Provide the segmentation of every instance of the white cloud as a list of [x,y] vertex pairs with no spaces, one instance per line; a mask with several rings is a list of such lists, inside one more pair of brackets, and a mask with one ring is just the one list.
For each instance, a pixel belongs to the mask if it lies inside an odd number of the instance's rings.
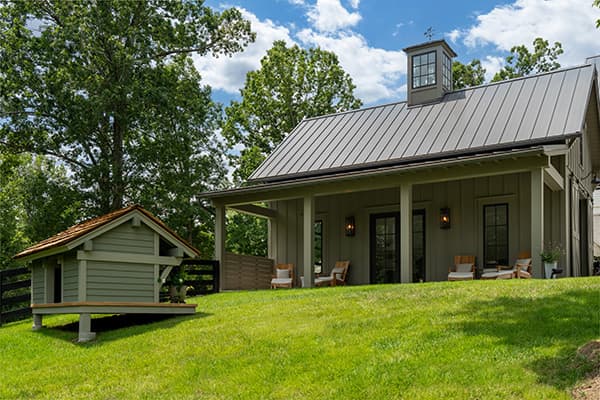
[[406,55],[401,51],[391,51],[370,47],[363,36],[355,33],[339,33],[335,35],[322,34],[309,29],[305,29],[299,32],[297,36],[301,43],[308,46],[318,46],[325,50],[332,51],[338,56],[341,65],[345,71],[349,73],[357,87],[355,91],[357,96],[368,104],[383,100],[397,100],[401,94],[406,93],[406,87],[400,86],[399,81],[401,76],[406,74]]
[[232,94],[238,94],[245,82],[245,77],[248,71],[254,70],[260,68],[260,60],[266,55],[266,51],[271,48],[274,41],[279,40],[283,40],[290,44],[296,43],[291,37],[288,28],[276,24],[272,21],[268,19],[261,21],[252,13],[244,9],[240,9],[244,18],[250,21],[252,31],[256,32],[256,41],[245,48],[243,52],[236,53],[230,57],[225,56],[215,57],[209,55],[203,56],[193,56],[194,64],[202,76],[203,82],[208,84],[214,89],[219,89]]
[[352,8],[357,9],[358,9],[360,2],[360,0],[349,0],[349,2]]
[[600,31],[595,28],[595,21],[600,18],[600,9],[591,6],[591,0],[555,0],[551,1],[531,0],[517,0],[513,4],[498,6],[488,13],[477,16],[477,23],[464,32],[464,40],[466,45],[472,47],[491,44],[499,50],[506,52],[515,45],[525,44],[529,48],[536,37],[542,37],[552,44],[556,41],[561,42],[565,53],[558,60],[564,66],[582,64],[586,57],[600,53]]
[[504,63],[504,58],[495,56],[486,56],[481,62],[482,67],[486,70],[485,76],[485,80],[489,82],[498,71],[503,67]]
[[457,29],[455,29],[450,32],[444,35],[453,43],[456,43],[459,38],[463,35],[461,31]]
[[[334,32],[343,29],[349,28],[356,25],[362,18],[359,12],[349,12],[341,5],[340,0],[317,0],[316,4],[310,7],[307,16],[312,25],[318,30],[322,32]],[[358,6],[359,2],[355,0],[351,5],[355,10]]]

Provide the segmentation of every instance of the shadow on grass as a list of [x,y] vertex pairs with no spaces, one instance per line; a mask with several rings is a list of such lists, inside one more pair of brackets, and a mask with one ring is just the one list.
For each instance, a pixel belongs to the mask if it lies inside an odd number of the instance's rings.
[[483,335],[497,338],[501,344],[527,352],[533,351],[537,354],[542,354],[546,348],[553,348],[555,355],[539,357],[525,366],[536,373],[540,383],[550,385],[562,390],[572,387],[578,380],[583,378],[594,366],[577,356],[576,351],[578,347],[600,336],[600,294],[594,290],[571,290],[548,296],[535,298],[519,297],[500,297],[469,302],[459,313],[468,317],[466,322],[456,322],[454,327],[463,331],[469,335]]
[[[189,315],[147,314],[126,314],[106,316],[98,318],[92,318],[91,323],[91,331],[97,334],[96,340],[90,343],[98,345],[127,337],[130,337],[145,333],[151,330],[168,329],[173,327],[182,322],[195,319],[204,318],[212,314],[197,312],[195,314]],[[77,341],[79,322],[72,322],[67,324],[43,329],[38,332],[57,339],[72,341]]]

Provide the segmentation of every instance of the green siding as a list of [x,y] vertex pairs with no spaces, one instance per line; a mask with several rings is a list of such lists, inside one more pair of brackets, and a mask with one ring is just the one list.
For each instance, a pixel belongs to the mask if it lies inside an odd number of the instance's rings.
[[144,224],[138,227],[133,227],[131,222],[125,222],[119,226],[93,239],[93,247],[94,251],[106,251],[122,253],[128,253],[154,255],[154,232]]
[[45,277],[44,270],[42,266],[40,261],[35,261],[32,267],[32,304],[44,304]]
[[88,261],[87,268],[87,301],[135,302],[154,302],[154,266],[150,264],[126,263],[114,263],[102,261]]
[[71,253],[64,256],[63,265],[63,302],[71,302],[78,301],[78,262],[76,258],[75,254]]

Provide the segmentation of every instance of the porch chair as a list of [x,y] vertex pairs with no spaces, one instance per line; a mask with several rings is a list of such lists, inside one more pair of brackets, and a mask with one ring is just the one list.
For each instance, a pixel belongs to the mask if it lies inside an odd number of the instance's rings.
[[330,275],[326,276],[320,276],[316,277],[314,283],[316,287],[326,285],[332,286],[343,285],[347,284],[346,283],[346,277],[350,261],[337,261],[334,267],[331,271]]
[[274,289],[279,287],[288,288],[293,288],[294,271],[294,264],[278,264],[275,268],[275,273],[272,277],[271,284],[271,288]]
[[468,255],[470,256],[454,256],[454,266],[449,268],[448,281],[474,280],[475,276],[475,256]]
[[517,259],[512,267],[501,266],[497,266],[496,271],[484,271],[481,277],[483,279],[502,279],[521,278],[526,279],[531,278],[532,274],[531,269],[531,256],[530,252],[520,252]]

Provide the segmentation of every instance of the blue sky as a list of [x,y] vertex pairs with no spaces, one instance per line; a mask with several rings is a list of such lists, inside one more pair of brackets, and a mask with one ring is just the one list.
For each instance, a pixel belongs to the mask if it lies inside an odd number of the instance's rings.
[[196,57],[195,62],[205,82],[213,88],[214,98],[225,104],[238,97],[247,72],[258,67],[260,61],[275,39],[307,47],[319,47],[336,52],[343,67],[352,77],[357,87],[356,93],[367,106],[406,99],[406,61],[402,48],[426,41],[424,33],[429,26],[434,29],[434,39],[446,39],[456,52],[460,61],[467,62],[474,58],[481,59],[489,77],[501,67],[503,58],[514,44],[531,44],[534,38],[540,36],[551,41],[561,41],[565,52],[559,60],[563,66],[581,64],[587,56],[600,54],[600,31],[595,26],[595,20],[600,18],[600,10],[591,6],[592,0],[567,0],[461,1],[341,0],[208,0],[206,4],[218,10],[228,7],[238,7],[252,24],[252,28],[257,34],[257,40],[243,52],[230,57]]

